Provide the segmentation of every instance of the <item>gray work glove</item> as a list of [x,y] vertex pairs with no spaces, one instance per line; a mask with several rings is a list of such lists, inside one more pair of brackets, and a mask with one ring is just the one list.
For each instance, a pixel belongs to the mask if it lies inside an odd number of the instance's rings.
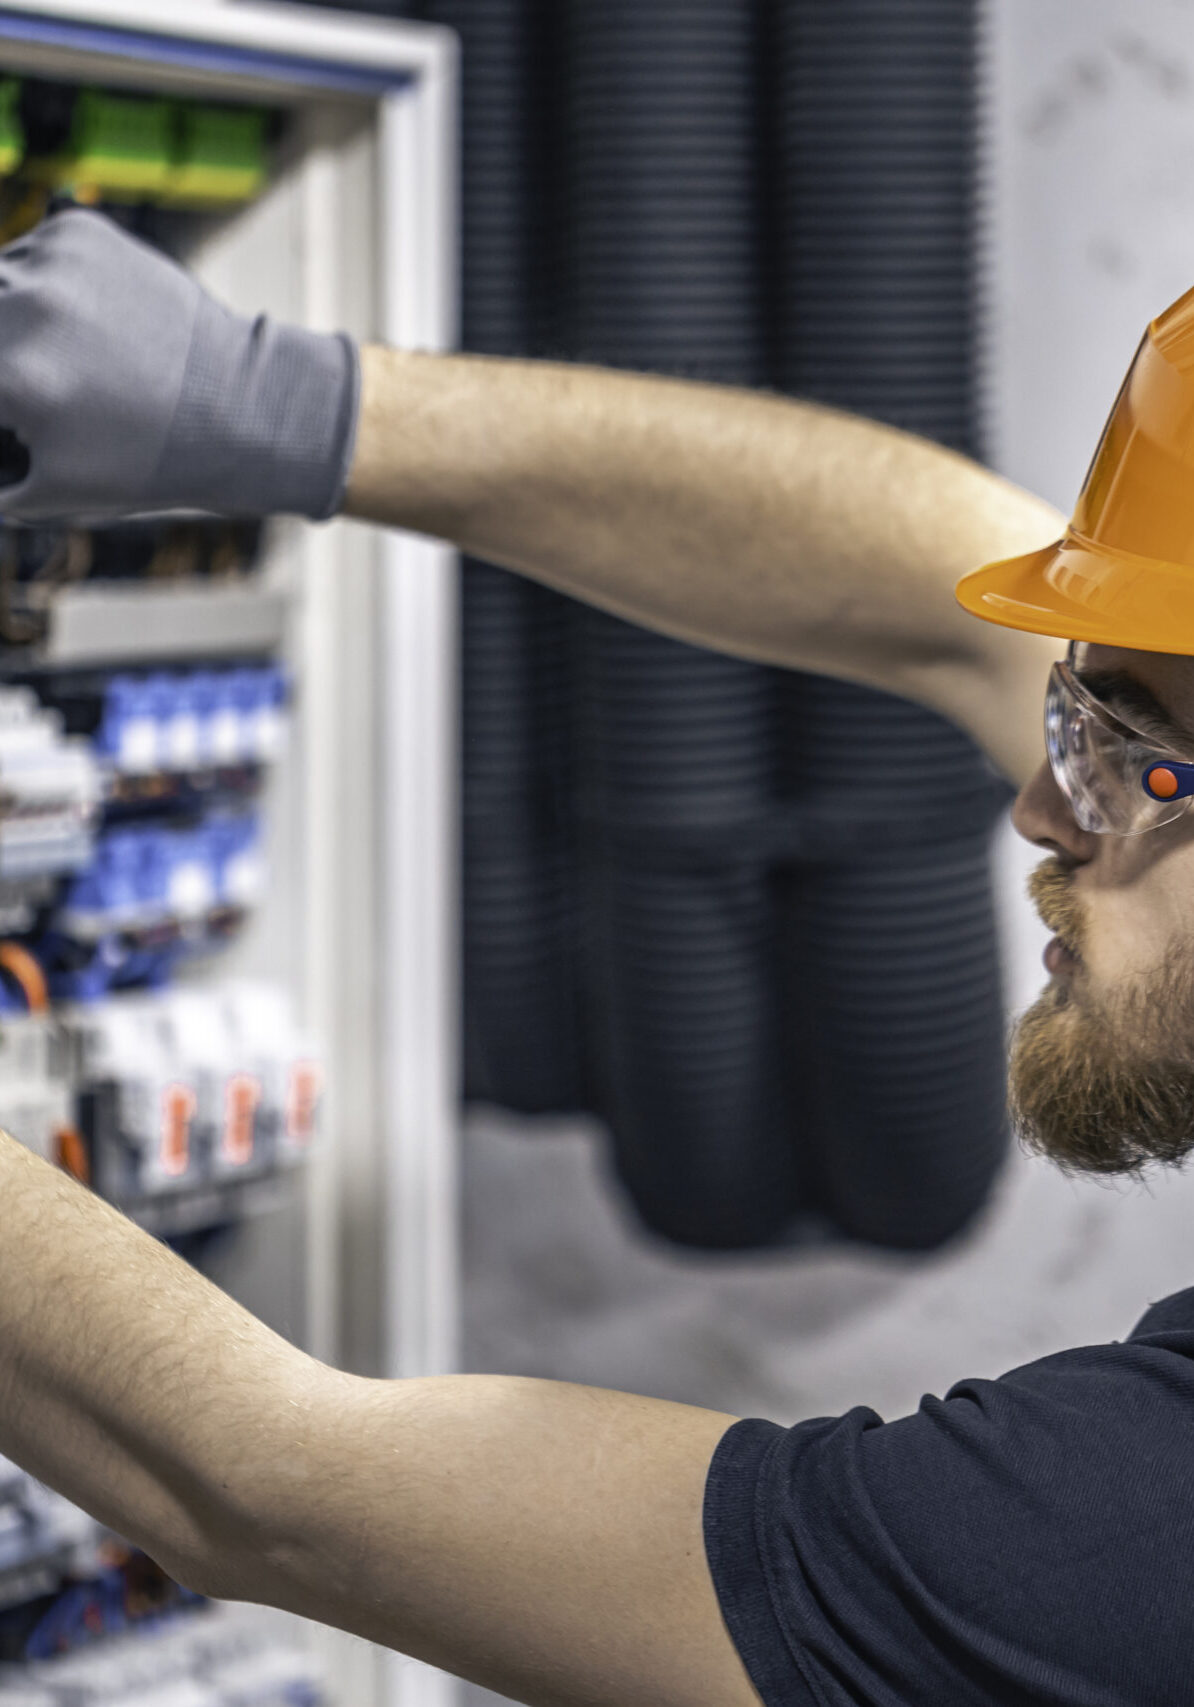
[[182,268],[94,212],[71,210],[52,215],[33,232],[0,251],[0,428],[14,433],[28,453],[28,474],[0,488],[0,516],[26,522],[190,508],[241,516],[294,513],[324,520],[340,506],[353,450],[359,402],[359,362],[356,347],[347,336],[326,336],[267,320],[241,318],[218,305]]

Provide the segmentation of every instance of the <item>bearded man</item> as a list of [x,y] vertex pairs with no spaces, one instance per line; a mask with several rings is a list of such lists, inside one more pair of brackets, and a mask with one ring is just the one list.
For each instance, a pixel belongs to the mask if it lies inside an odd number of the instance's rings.
[[[337,1625],[545,1707],[885,1707],[1168,1707],[1194,1699],[1194,1600],[1187,1575],[1194,1533],[1194,1289],[1152,1307],[1127,1342],[1065,1351],[991,1381],[966,1381],[891,1424],[864,1408],[792,1427],[555,1383],[480,1377],[369,1383],[321,1366],[281,1340],[80,1187],[0,1137],[0,1447],[204,1592],[270,1602]],[[1039,502],[937,446],[830,411],[730,390],[546,365],[400,354],[226,314],[182,271],[89,213],[67,212],[0,256],[0,417],[28,458],[2,506],[20,520],[188,506],[246,514],[347,512],[439,536],[624,616],[740,655],[857,680],[922,700],[966,727],[1021,789],[1015,823],[1046,854],[1033,894],[1052,929],[1046,992],[1020,1025],[1012,1053],[1012,1106],[1025,1139],[1066,1166],[1113,1173],[1181,1159],[1194,1136],[1194,493],[1194,304],[1186,298],[1151,327],[1110,421],[1070,529]]]

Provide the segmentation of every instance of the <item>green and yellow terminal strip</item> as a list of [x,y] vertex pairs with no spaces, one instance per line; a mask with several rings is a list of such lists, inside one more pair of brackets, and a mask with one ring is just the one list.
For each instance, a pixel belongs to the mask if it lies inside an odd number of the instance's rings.
[[184,210],[215,210],[243,205],[258,196],[267,179],[270,114],[265,110],[113,94],[88,87],[65,92],[57,85],[52,90],[53,122],[39,122],[38,104],[51,105],[42,86],[8,78],[0,81],[0,178],[13,178],[84,203],[152,204]]

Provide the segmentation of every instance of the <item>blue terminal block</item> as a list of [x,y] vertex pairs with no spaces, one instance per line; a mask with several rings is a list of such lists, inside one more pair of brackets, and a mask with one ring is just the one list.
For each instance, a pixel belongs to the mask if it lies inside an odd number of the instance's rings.
[[242,812],[214,816],[188,829],[150,823],[109,830],[100,838],[92,866],[65,885],[52,925],[57,937],[86,947],[117,937],[142,938],[165,931],[191,945],[203,939],[211,917],[219,908],[242,914],[258,904],[266,887],[260,815]]
[[140,876],[143,837],[136,831],[108,832],[99,840],[93,866],[67,884],[58,917],[67,934],[81,941],[95,941],[115,931],[131,929],[144,920],[145,913]]
[[154,730],[153,771],[165,772],[173,768],[170,762],[170,741],[177,703],[177,679],[164,672],[157,672],[146,679],[145,686],[146,700]]
[[196,671],[189,678],[190,703],[196,722],[196,737],[199,755],[199,768],[213,768],[216,762],[213,746],[213,728],[221,694],[219,672]]
[[167,893],[168,915],[185,931],[192,935],[200,929],[216,906],[218,897],[218,876],[206,831],[200,828],[196,830],[170,833],[168,840],[169,871]]
[[171,677],[171,700],[163,720],[162,741],[162,770],[174,773],[188,773],[201,769],[205,762],[204,741],[199,695],[194,675]]
[[146,916],[154,922],[169,916],[172,861],[170,832],[151,826],[138,830],[140,843],[139,862],[139,890]]
[[178,673],[158,672],[144,678],[122,673],[111,677],[106,685],[100,722],[95,739],[97,752],[120,776],[182,775],[269,765],[280,757],[285,744],[285,717],[290,694],[287,673],[276,665]]
[[241,814],[231,818],[213,821],[208,828],[209,845],[216,873],[219,905],[235,911],[248,911],[259,904],[264,894],[266,878],[260,819],[256,814]]
[[215,767],[233,767],[243,763],[244,747],[241,711],[235,681],[236,671],[221,671],[214,674],[212,711],[207,734],[209,761]]
[[96,738],[97,749],[117,770],[131,774],[151,774],[157,767],[159,736],[156,718],[156,698],[147,680],[126,675],[111,677],[107,685],[102,720]]
[[264,897],[267,882],[261,814],[247,805],[257,793],[262,773],[284,750],[290,683],[284,668],[260,664],[178,671],[116,672],[102,682],[93,750],[107,772],[107,826],[95,841],[89,864],[63,881],[44,924],[29,946],[44,966],[54,998],[93,1002],[115,991],[169,983],[182,957],[213,950],[235,933]]
[[239,726],[239,745],[242,763],[256,763],[259,756],[257,750],[257,726],[259,714],[263,706],[264,672],[249,667],[230,672],[229,689],[232,703],[235,709]]

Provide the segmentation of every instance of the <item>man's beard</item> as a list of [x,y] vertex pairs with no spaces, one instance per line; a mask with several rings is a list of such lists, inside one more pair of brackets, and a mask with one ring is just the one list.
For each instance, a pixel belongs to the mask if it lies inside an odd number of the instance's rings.
[[[1174,1163],[1194,1148],[1194,949],[1174,944],[1155,974],[1100,1000],[1056,977],[1020,1019],[1012,1036],[1009,1070],[1009,1106],[1017,1133],[1027,1146],[1068,1168],[1100,1173],[1135,1173],[1154,1161]],[[1081,954],[1085,921],[1064,865],[1052,858],[1033,872],[1028,889],[1045,923],[1058,933],[1071,953]]]

